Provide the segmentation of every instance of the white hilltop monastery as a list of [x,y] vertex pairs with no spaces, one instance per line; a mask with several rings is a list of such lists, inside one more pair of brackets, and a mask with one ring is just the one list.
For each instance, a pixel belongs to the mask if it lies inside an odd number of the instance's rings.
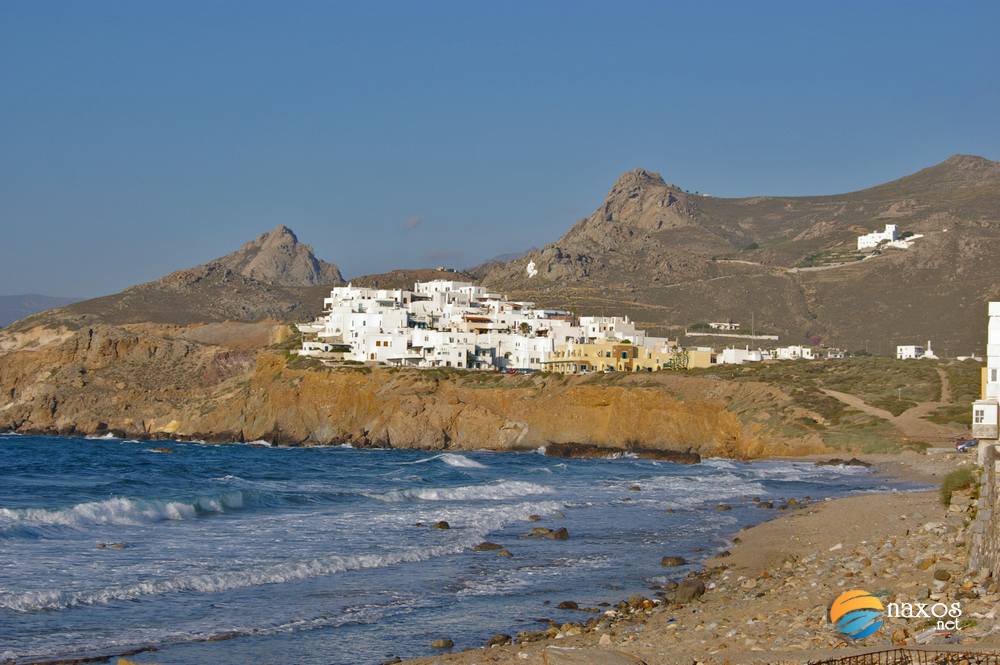
[[298,354],[322,358],[339,357],[345,360],[424,368],[447,367],[470,369],[496,369],[541,370],[556,348],[572,344],[597,344],[611,341],[653,348],[668,346],[669,339],[648,336],[625,317],[575,317],[568,311],[536,308],[532,302],[509,301],[505,296],[467,282],[435,280],[415,283],[413,290],[364,288],[351,285],[335,287],[324,301],[324,312],[315,321],[297,325],[305,337]]
[[913,246],[915,240],[923,238],[923,234],[919,234],[905,233],[900,235],[896,224],[886,224],[883,231],[875,231],[857,237],[857,251],[872,250],[882,247],[890,247],[898,249],[908,249]]

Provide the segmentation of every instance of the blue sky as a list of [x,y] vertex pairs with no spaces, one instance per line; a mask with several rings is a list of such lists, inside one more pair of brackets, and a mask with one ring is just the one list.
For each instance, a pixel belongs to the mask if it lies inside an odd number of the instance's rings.
[[509,2],[62,2],[11,0],[0,4],[0,293],[41,292],[56,295],[99,295],[226,253],[281,222],[350,275],[435,264],[464,265],[551,241],[597,205],[620,173],[640,165],[683,187],[719,195],[836,193],[892,179],[962,152],[1000,160],[1000,2],[891,2],[782,3]]

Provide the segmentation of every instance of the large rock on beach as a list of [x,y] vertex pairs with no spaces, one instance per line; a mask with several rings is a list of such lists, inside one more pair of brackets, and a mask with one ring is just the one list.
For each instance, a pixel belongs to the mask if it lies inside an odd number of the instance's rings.
[[678,603],[686,603],[701,597],[705,592],[706,588],[704,582],[696,578],[692,578],[681,581],[678,585],[673,595],[673,600]]

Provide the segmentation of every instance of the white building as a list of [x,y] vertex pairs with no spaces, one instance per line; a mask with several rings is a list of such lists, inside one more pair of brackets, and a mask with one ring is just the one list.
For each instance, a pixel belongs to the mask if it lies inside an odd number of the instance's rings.
[[938,359],[932,350],[930,340],[928,340],[926,346],[912,345],[899,345],[896,349],[896,358],[900,360],[917,359]]
[[876,231],[857,237],[857,247],[858,251],[875,248],[881,243],[886,242],[890,243],[898,240],[897,230],[897,226],[893,224],[886,224],[884,231]]
[[[988,306],[988,324],[986,365],[982,377],[981,398],[973,403],[972,416],[972,433],[974,437],[994,443],[998,438],[998,417],[1000,410],[1000,302],[990,302]],[[986,449],[981,440],[980,450]]]
[[773,350],[773,358],[780,360],[797,360],[802,359],[811,360],[815,358],[814,352],[812,347],[797,345],[783,347],[779,347]]
[[740,323],[737,323],[730,321],[726,322],[711,322],[708,324],[710,328],[714,330],[729,331],[738,331],[740,328]]
[[615,340],[628,341],[638,346],[644,346],[646,336],[644,331],[637,330],[634,324],[627,316],[623,317],[612,316],[612,317],[583,316],[578,319],[583,332],[582,337],[589,343]]
[[749,362],[759,362],[763,360],[764,356],[762,350],[751,350],[747,347],[742,349],[738,348],[730,348],[724,349],[718,357],[717,363],[721,364],[743,364]]

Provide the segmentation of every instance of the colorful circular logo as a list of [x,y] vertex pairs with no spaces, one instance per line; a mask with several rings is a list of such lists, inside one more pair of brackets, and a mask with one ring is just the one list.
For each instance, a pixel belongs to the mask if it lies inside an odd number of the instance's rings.
[[830,620],[841,634],[851,639],[862,639],[871,635],[881,628],[883,621],[884,606],[879,598],[864,590],[851,590],[843,593],[835,599],[830,608],[829,613]]

